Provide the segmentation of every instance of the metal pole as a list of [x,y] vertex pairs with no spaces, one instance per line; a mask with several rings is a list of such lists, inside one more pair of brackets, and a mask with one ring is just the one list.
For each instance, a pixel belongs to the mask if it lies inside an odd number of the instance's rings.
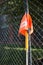
[[29,60],[29,65],[32,65],[32,57],[31,46],[31,36],[29,34],[29,58],[30,62]]

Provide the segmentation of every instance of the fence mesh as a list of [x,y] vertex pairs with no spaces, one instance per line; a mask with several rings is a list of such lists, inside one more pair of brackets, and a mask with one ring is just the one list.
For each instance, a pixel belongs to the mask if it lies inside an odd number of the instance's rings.
[[[21,34],[19,38],[18,35],[18,31],[20,23],[20,21],[25,11],[24,6],[24,1],[20,0],[0,0],[0,65],[26,65],[26,54],[24,50],[25,46],[24,42],[25,43],[24,38]],[[34,32],[32,35],[31,41],[32,45],[32,64],[35,65],[42,65],[43,63],[43,21],[42,23],[43,19],[43,1],[41,0],[30,0],[29,3],[30,14],[31,14],[33,20]]]

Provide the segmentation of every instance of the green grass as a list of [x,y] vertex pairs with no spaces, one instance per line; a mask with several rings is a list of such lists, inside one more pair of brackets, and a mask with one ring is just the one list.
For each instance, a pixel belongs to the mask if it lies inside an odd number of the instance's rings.
[[[17,48],[5,46],[4,49],[8,50],[12,49],[17,50],[26,50],[26,48]],[[40,51],[43,51],[43,49],[37,48],[31,48],[32,51],[38,51],[36,52]]]
[[[43,49],[37,48],[33,48],[31,49],[33,58],[39,59],[43,58]],[[5,46],[4,49],[7,50],[15,50],[22,51],[27,49],[24,48],[19,48],[9,47]]]
[[[21,62],[25,62],[25,54],[26,49],[24,48],[16,48],[8,46],[5,46],[1,47],[0,45],[0,61],[1,61],[0,65],[5,65],[3,64],[8,65],[9,62],[9,65],[13,65],[11,64],[14,63],[15,59],[15,56],[18,60],[18,56],[19,58],[21,55],[21,59],[24,61]],[[32,58],[39,60],[42,58],[43,58],[43,49],[37,48],[33,48],[31,49],[32,51]],[[14,60],[14,61],[13,62],[13,60]],[[19,61],[20,61],[20,60],[19,59]],[[34,63],[34,60],[33,61]],[[16,63],[16,65],[17,65],[17,64]],[[19,64],[18,63],[18,65],[19,65]],[[24,60],[23,60],[23,59],[24,59]]]

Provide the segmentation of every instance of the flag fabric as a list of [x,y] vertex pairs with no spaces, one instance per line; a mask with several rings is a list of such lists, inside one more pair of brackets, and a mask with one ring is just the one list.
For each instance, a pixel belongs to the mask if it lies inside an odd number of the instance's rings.
[[22,18],[21,21],[19,30],[19,34],[21,34],[25,36],[26,31],[29,29],[31,29],[32,23],[32,19],[30,15],[31,14],[25,13]]

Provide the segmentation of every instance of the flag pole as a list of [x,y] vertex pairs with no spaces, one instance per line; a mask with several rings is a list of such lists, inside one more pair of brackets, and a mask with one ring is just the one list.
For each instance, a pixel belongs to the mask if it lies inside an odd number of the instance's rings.
[[26,30],[25,37],[25,42],[26,54],[26,65],[28,65],[28,32]]
[[[26,54],[26,65],[32,65],[32,57],[31,54],[32,56],[31,51],[31,36],[29,34],[30,29],[29,31],[28,29],[28,33],[26,30],[25,37],[25,42]],[[28,0],[25,0],[25,5],[26,3],[25,8],[25,12],[29,14],[29,11]]]
[[[25,37],[25,42],[26,54],[26,65],[30,64],[28,62],[28,50],[29,44],[28,46],[29,42],[28,44],[29,39],[28,41],[29,36],[27,31],[26,30]],[[26,15],[28,12],[29,14],[28,5],[28,0],[25,0],[25,5],[26,3],[25,8]]]

